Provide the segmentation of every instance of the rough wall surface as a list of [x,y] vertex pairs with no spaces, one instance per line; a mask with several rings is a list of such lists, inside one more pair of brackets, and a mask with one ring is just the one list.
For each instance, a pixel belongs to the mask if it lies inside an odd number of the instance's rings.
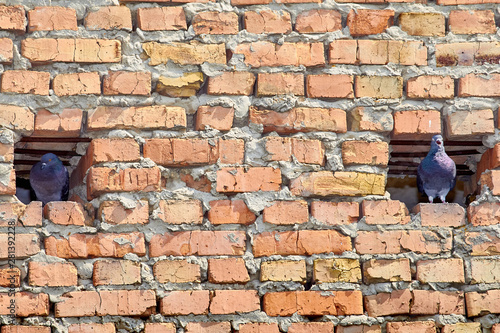
[[[9,1],[0,8],[0,261],[0,311],[3,333],[97,332],[195,333],[364,332],[500,332],[500,152],[497,117],[500,100],[500,49],[496,0],[378,1],[255,0],[189,1],[25,1]],[[477,200],[465,209],[457,204],[422,204],[409,208],[386,191],[391,140],[427,141],[438,132],[450,140],[480,140],[487,149],[482,157],[460,160],[474,170],[471,193],[479,181]],[[17,204],[15,197],[15,164],[22,158],[17,149],[54,149],[64,147],[73,149],[70,202]],[[56,146],[20,141],[24,137],[64,137]],[[67,138],[88,138],[90,142],[74,144]]]

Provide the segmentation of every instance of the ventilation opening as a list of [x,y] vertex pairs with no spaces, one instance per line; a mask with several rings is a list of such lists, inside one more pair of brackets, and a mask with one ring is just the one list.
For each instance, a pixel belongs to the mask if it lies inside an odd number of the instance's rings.
[[[386,189],[391,195],[391,199],[403,201],[410,210],[417,204],[422,202],[426,203],[429,200],[418,192],[416,178],[418,166],[420,162],[427,154],[430,148],[430,140],[424,141],[391,140],[390,144],[392,149],[389,165],[388,179]],[[464,207],[468,205],[472,199],[476,190],[475,181],[475,172],[477,163],[486,149],[483,145],[481,141],[458,141],[448,140],[443,143],[447,154],[455,161],[457,169],[457,182],[455,187],[446,197],[447,202],[452,203],[457,203]]]

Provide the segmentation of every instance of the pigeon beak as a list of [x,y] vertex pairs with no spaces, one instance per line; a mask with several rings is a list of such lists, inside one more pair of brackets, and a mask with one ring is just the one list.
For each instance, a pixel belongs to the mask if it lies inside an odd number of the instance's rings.
[[436,143],[439,145],[443,144],[442,143],[442,141],[440,140],[436,140]]
[[45,164],[47,163],[42,163],[41,166],[42,171],[45,167],[47,165]]

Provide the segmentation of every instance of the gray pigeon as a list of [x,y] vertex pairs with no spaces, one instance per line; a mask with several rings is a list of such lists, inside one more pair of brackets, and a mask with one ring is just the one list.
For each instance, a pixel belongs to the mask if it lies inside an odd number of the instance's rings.
[[417,184],[419,192],[427,195],[430,203],[437,197],[444,203],[446,199],[446,196],[450,190],[454,188],[456,181],[456,166],[454,162],[446,153],[443,143],[443,139],[441,135],[435,135],[432,139],[431,144],[431,148],[427,156],[423,159],[418,167],[417,176]]
[[68,199],[69,185],[69,174],[62,162],[55,154],[49,153],[42,156],[41,161],[35,164],[30,171],[30,183],[36,195],[37,200],[42,201],[43,205],[51,201],[65,201]]

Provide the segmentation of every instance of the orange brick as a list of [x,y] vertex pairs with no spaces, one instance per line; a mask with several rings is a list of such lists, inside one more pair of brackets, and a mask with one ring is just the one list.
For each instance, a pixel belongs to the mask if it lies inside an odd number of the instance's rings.
[[196,115],[196,120],[195,129],[198,131],[206,130],[208,125],[211,128],[216,129],[220,131],[228,131],[232,128],[234,116],[234,108],[230,107],[214,106],[199,106]]
[[500,290],[489,290],[483,293],[475,292],[469,292],[465,294],[466,303],[467,307],[467,317],[473,317],[478,316],[490,313],[495,314],[500,313],[500,303],[497,301],[500,297]]
[[31,326],[11,325],[4,325],[6,326],[2,326],[1,332],[4,333],[50,333],[52,329],[48,326]]
[[498,255],[500,252],[500,238],[493,233],[487,232],[465,232],[465,243],[471,247],[471,256],[479,256]]
[[500,144],[496,144],[493,148],[488,149],[482,156],[480,161],[477,165],[477,175],[480,175],[489,169],[495,169],[499,167],[500,167]]
[[246,313],[256,311],[260,311],[260,299],[256,290],[214,290],[212,293],[210,303],[210,314],[235,314]]
[[249,210],[247,206],[243,200],[217,200],[215,201],[210,201],[210,209],[207,216],[210,222],[215,225],[222,224],[239,224],[248,225],[255,222],[256,218],[255,214]]
[[396,333],[411,332],[432,333],[436,333],[436,324],[432,321],[417,321],[413,322],[388,322],[386,328],[386,333]]
[[398,18],[400,28],[404,31],[410,35],[421,36],[438,36],[440,37],[445,36],[445,16],[439,13],[427,13],[409,12],[407,13],[401,13]]
[[286,12],[280,12],[269,10],[263,10],[259,11],[247,11],[244,13],[243,20],[245,29],[250,33],[260,34],[264,33],[277,34],[289,34],[292,30],[291,17],[290,13]]
[[449,259],[419,260],[416,264],[417,268],[417,279],[423,283],[441,282],[450,283],[465,283],[463,259],[459,258],[451,258]]
[[332,32],[337,31],[342,29],[342,18],[341,13],[335,10],[321,9],[315,9],[299,13],[296,18],[295,30],[300,33],[319,33]]
[[336,333],[382,333],[382,330],[380,325],[370,325],[372,326],[364,325],[351,325],[349,326],[336,326]]
[[363,275],[365,284],[402,281],[409,282],[412,280],[410,268],[410,261],[406,258],[401,258],[399,259],[372,259],[363,263]]
[[450,31],[454,34],[494,34],[496,31],[496,27],[493,10],[453,10],[450,11],[448,23]]
[[324,131],[328,131],[340,133],[345,133],[347,130],[347,121],[345,111],[339,109],[329,108],[294,108],[287,112],[278,112],[270,110],[259,110],[254,107],[250,107],[250,122],[256,124],[262,124],[264,128],[264,133],[275,131],[280,134],[287,134],[299,132]]
[[403,225],[408,223],[411,221],[411,217],[405,203],[397,200],[363,200],[361,207],[361,213],[365,218],[365,223],[370,224],[399,224]]
[[3,195],[15,195],[16,193],[16,183],[15,170],[11,168],[10,175],[7,185],[1,182],[0,183],[0,194]]
[[171,30],[186,30],[187,26],[185,14],[182,7],[155,7],[151,8],[137,8],[137,25],[139,29],[146,31]]
[[164,255],[183,256],[189,255],[210,256],[224,255],[239,256],[244,254],[246,247],[246,234],[242,231],[197,231],[185,231],[161,234],[156,234],[151,238],[149,252],[151,257],[155,257]]
[[500,324],[494,324],[492,327],[492,332],[490,333],[499,333],[500,331]]
[[79,226],[92,225],[93,220],[93,216],[91,217],[88,216],[82,204],[76,202],[66,201],[54,201],[47,203],[44,207],[44,217],[54,224],[63,225],[74,225]]
[[149,96],[151,93],[151,72],[137,72],[115,71],[109,71],[107,76],[104,77],[103,84],[103,95],[140,95]]
[[28,272],[29,286],[44,286],[53,287],[76,286],[78,282],[77,269],[73,263],[67,262],[56,262],[52,263],[29,261]]
[[[17,317],[48,316],[49,314],[49,298],[48,294],[42,293],[20,292],[16,292],[13,297],[8,293],[0,293],[0,315],[10,315],[14,314]],[[14,299],[15,308],[14,312],[8,308],[13,302]],[[35,331],[41,332],[39,329]],[[2,326],[2,333],[4,326]]]
[[201,224],[203,221],[203,211],[202,204],[200,200],[161,200],[159,203],[160,210],[157,217],[166,223],[173,224]]
[[[26,258],[36,254],[40,252],[40,240],[37,234],[26,234],[16,233],[15,238],[15,245],[14,254],[16,259]],[[0,233],[0,243],[5,245],[0,247],[0,259],[6,259],[11,258],[11,254],[9,254],[9,247],[12,252],[12,248],[8,246],[4,246],[9,244],[9,233]]]
[[350,224],[358,221],[359,215],[359,204],[356,202],[335,202],[313,201],[311,204],[311,216],[323,224],[334,225]]
[[280,333],[279,326],[275,323],[246,323],[244,324],[240,324],[239,327],[238,333]]
[[322,74],[317,75],[307,75],[307,97],[312,98],[354,98],[353,81],[353,76],[341,74],[340,75]]
[[269,232],[265,232],[254,236],[253,249],[254,256],[258,257],[262,256],[279,255],[308,255],[333,252],[335,254],[342,254],[343,252],[352,250],[351,241],[350,237],[346,236],[335,230],[299,230],[301,231]]
[[[308,67],[317,66],[325,65],[324,48],[323,43],[294,43],[286,42],[281,45],[265,41],[258,41],[260,42],[243,43],[236,46],[234,53],[243,55],[245,64],[255,68],[265,66],[304,66]],[[289,76],[291,73],[274,73],[284,76]],[[268,77],[274,74],[259,74],[259,81],[261,76],[266,76]]]
[[334,64],[374,64],[385,65],[391,63],[405,65],[427,65],[427,47],[420,41],[406,41],[384,40],[335,40],[330,43],[329,50],[329,63]]
[[412,290],[413,298],[413,302],[411,306],[411,315],[431,315],[435,314],[448,315],[452,314],[459,315],[465,315],[464,293],[461,291],[448,291],[418,290]]
[[208,314],[210,299],[210,290],[188,290],[186,291],[169,291],[160,301],[160,313],[167,316],[178,315],[187,315],[192,314],[197,315]]
[[376,108],[366,107],[356,107],[348,113],[350,126],[349,131],[362,131],[385,132],[392,131],[394,126],[394,122],[392,112],[384,110],[377,110]]
[[267,207],[263,210],[263,222],[268,223],[280,225],[285,225],[305,223],[309,221],[309,216],[308,205],[306,201],[301,200],[297,201],[275,201],[271,206]]
[[277,282],[288,281],[293,281],[298,282],[303,284],[307,282],[306,269],[306,264],[304,260],[297,261],[293,260],[277,260],[273,261],[262,261],[260,268],[260,281],[273,281]]
[[250,280],[248,272],[245,265],[245,261],[241,258],[234,258],[218,259],[212,258],[214,259],[208,259],[208,278],[209,282],[214,283],[239,283],[244,284]]
[[448,138],[452,139],[455,138],[481,136],[495,133],[494,117],[492,109],[484,109],[482,110],[457,111],[446,115],[446,131]]
[[33,201],[26,205],[19,203],[0,203],[0,214],[2,217],[0,221],[0,226],[6,227],[9,226],[35,226],[42,227],[42,207],[41,202],[37,201]]
[[500,170],[488,170],[483,174],[481,175],[479,184],[481,188],[486,185],[491,191],[493,195],[499,195],[500,193]]
[[377,317],[391,315],[404,315],[410,313],[410,303],[412,300],[412,292],[407,289],[403,290],[397,290],[390,293],[380,293],[373,295],[365,296],[364,299],[365,308],[369,316],[373,317]]
[[454,80],[449,76],[428,76],[425,75],[412,78],[407,81],[407,94],[408,98],[421,99],[449,99],[454,97]]
[[315,283],[334,283],[338,282],[359,283],[361,280],[361,270],[359,260],[353,259],[335,258],[337,259],[318,259],[314,260],[313,269],[313,279]]
[[68,328],[68,333],[115,333],[116,331],[115,324],[113,323],[106,323],[102,324],[94,323],[83,323],[81,324],[71,324]]
[[176,327],[174,323],[145,323],[145,326],[144,333],[176,333]]
[[[232,331],[230,322],[189,322],[186,326],[185,332],[188,333],[231,333]],[[236,0],[237,2],[242,0]],[[233,3],[235,0],[232,0]],[[244,0],[242,1],[248,1]]]
[[39,109],[35,117],[35,130],[32,136],[41,136],[76,137],[80,136],[83,117],[83,111],[80,109],[63,109],[61,113],[53,113],[45,109]]
[[471,284],[488,283],[496,283],[500,274],[500,260],[480,259],[471,259],[470,264],[470,268]]
[[485,97],[496,97],[500,96],[500,74],[494,74],[494,73],[486,75],[472,73],[466,75],[462,78],[459,79],[458,90],[458,97],[468,97],[472,96]]
[[394,10],[381,10],[359,9],[356,10],[352,9],[349,13],[347,17],[347,25],[349,28],[351,36],[359,36],[377,34],[384,32],[387,28],[393,25],[394,15]]
[[1,79],[1,91],[4,93],[30,94],[39,95],[49,95],[50,73],[48,72],[41,72],[22,70],[10,70],[3,72]]
[[422,226],[454,227],[459,227],[465,225],[465,212],[464,208],[457,204],[434,204],[420,203],[413,208],[413,213],[420,213],[420,217]]
[[332,333],[334,329],[334,324],[331,322],[304,322],[306,323],[298,322],[294,322],[289,326],[288,331],[290,333],[306,333],[310,332],[325,333]]
[[156,280],[160,283],[178,283],[197,282],[201,282],[200,266],[194,263],[190,263],[186,260],[163,260],[156,262],[153,266],[153,272]]
[[21,276],[21,272],[19,268],[15,267],[13,268],[7,267],[9,266],[4,266],[4,268],[0,268],[0,286],[4,287],[8,287],[12,288],[16,287],[20,287]]
[[355,93],[356,97],[370,97],[380,99],[385,98],[389,99],[398,98],[402,97],[403,82],[402,77],[398,76],[355,76]]
[[150,58],[149,65],[153,66],[161,64],[165,64],[171,61],[174,63],[181,65],[200,65],[206,62],[216,64],[226,64],[227,60],[225,43],[215,44],[204,44],[197,41],[193,41],[188,43],[184,42],[174,42],[166,44],[162,44],[154,42],[148,42],[143,44],[142,47],[146,56]]
[[233,12],[222,12],[212,11],[210,12],[201,12],[196,14],[193,19],[191,24],[193,28],[196,35],[205,34],[236,34],[239,32],[238,15]]
[[132,23],[131,12],[129,8],[125,6],[104,6],[106,7],[101,7],[94,11],[89,12],[85,18],[85,28],[88,30],[132,30]]
[[100,221],[114,225],[125,224],[144,224],[149,223],[149,205],[147,200],[140,200],[133,203],[134,207],[125,206],[119,201],[103,201],[99,207],[98,218]]
[[438,67],[445,66],[454,66],[458,65],[462,66],[481,65],[489,63],[497,64],[500,53],[499,44],[496,42],[484,42],[480,43],[474,42],[465,42],[463,43],[458,43],[436,44],[436,64]]
[[128,260],[98,260],[94,262],[93,275],[93,283],[95,286],[102,285],[116,285],[141,284],[141,266],[139,262],[135,262]]
[[45,239],[45,248],[48,255],[71,259],[76,258],[103,257],[114,257],[119,258],[128,253],[133,253],[141,256],[145,256],[145,241],[143,233],[133,232],[118,234],[120,233],[77,234],[70,234],[67,239],[64,238],[58,239],[52,236]]
[[473,323],[469,322],[465,323],[448,324],[444,325],[441,331],[443,333],[456,333],[460,332],[471,333],[481,333],[482,331],[480,322]]
[[21,54],[34,64],[41,64],[57,62],[99,63],[116,63],[121,61],[121,43],[119,40],[97,39],[65,39],[43,38],[34,39],[32,38],[27,38],[21,41]]
[[472,206],[473,205],[468,206],[467,211],[468,221],[474,226],[484,226],[500,224],[500,203],[496,202],[491,203],[485,202],[478,205]]
[[52,6],[44,6],[42,7],[36,7],[28,12],[28,23],[29,21],[28,30],[29,32],[38,31],[69,30],[77,31],[77,23],[76,10],[72,8]]
[[328,55],[330,64],[355,64],[358,62],[357,57],[358,48],[358,44],[357,40],[333,40],[329,45],[329,50]]
[[12,63],[13,57],[13,41],[9,38],[0,38],[0,63],[3,63],[8,64]]
[[100,95],[101,91],[101,83],[99,73],[95,72],[90,73],[82,73],[62,74],[56,75],[53,81],[53,85],[54,93],[59,96],[63,96],[82,95],[89,94]]
[[23,6],[0,6],[0,30],[11,30],[20,33],[24,33],[26,28],[26,15]]
[[377,142],[355,141],[344,141],[342,144],[342,160],[344,165],[362,164],[379,166],[383,167],[387,166],[389,158],[389,145],[385,142]]
[[304,95],[304,74],[286,73],[259,73],[257,80],[257,90],[256,92],[257,96],[271,96],[276,95],[291,94],[300,96]]
[[426,111],[422,110],[417,110],[415,111],[398,111],[394,113],[394,127],[393,138],[402,139],[411,139],[430,140],[435,135],[441,133],[441,114],[439,111],[431,110]]
[[410,252],[436,254],[452,250],[452,238],[451,234],[443,235],[432,231],[410,230],[391,230],[386,232],[372,231],[360,231],[355,239],[355,248],[359,254],[395,254],[405,252]]
[[216,191],[222,193],[235,193],[246,192],[269,191],[279,191],[281,188],[281,172],[279,169],[275,169],[271,167],[255,167],[247,169],[241,168],[223,168],[217,171],[217,184]]
[[252,95],[253,93],[255,81],[255,74],[248,72],[238,72],[224,72],[217,76],[208,76],[207,94],[211,95]]

